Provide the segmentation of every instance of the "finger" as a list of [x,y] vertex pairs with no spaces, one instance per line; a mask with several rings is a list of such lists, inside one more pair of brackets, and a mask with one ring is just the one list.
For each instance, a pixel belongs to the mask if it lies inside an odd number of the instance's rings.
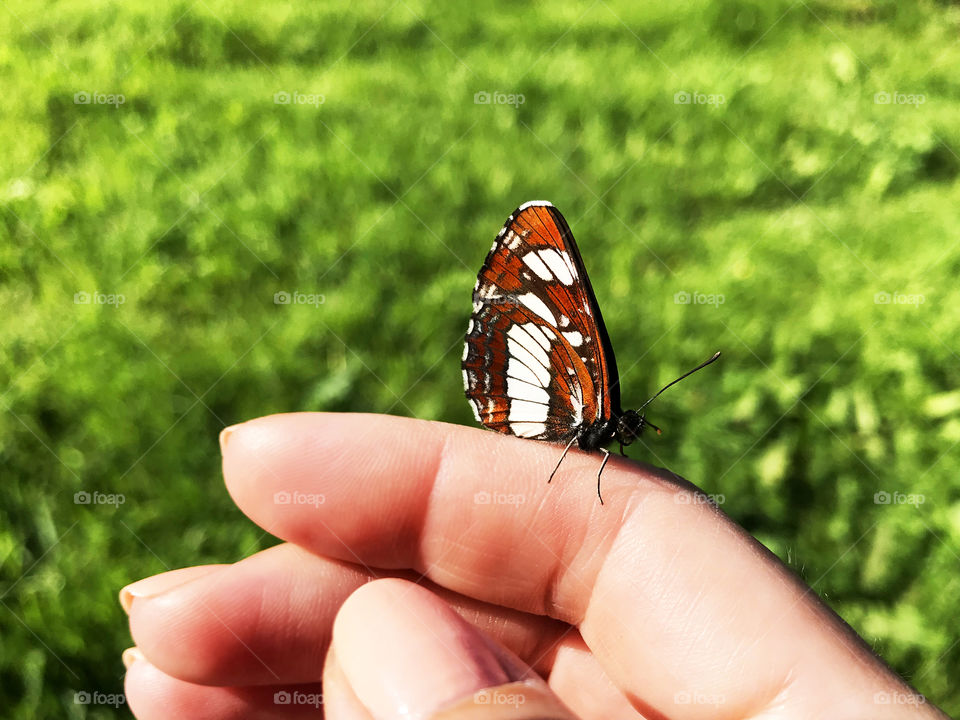
[[172,718],[201,718],[209,720],[294,720],[298,718],[316,718],[322,706],[322,691],[320,685],[273,687],[216,687],[197,685],[167,675],[143,658],[138,658],[128,666],[125,681],[125,696],[131,712],[139,720],[168,720]]
[[[419,585],[397,579],[374,581],[357,590],[344,604],[334,624],[333,647],[338,666],[355,697],[377,720],[412,717],[477,718],[536,718],[566,720],[574,718],[537,675],[514,656],[475,629],[435,595]],[[510,702],[486,702],[503,698]]]
[[[121,595],[132,597],[129,607],[131,633],[141,652],[167,675],[198,684],[233,686],[319,682],[334,618],[341,604],[353,591],[373,578],[364,568],[315,556],[293,545],[283,543],[233,565],[179,570],[149,578],[127,587]],[[465,618],[548,675],[557,693],[584,707],[584,717],[636,717],[622,693],[611,683],[574,628],[555,620],[490,605],[438,588],[438,592]]]
[[[417,569],[444,587],[477,599],[559,619],[580,627],[583,637],[616,683],[644,714],[695,718],[751,716],[779,703],[781,698],[827,698],[872,708],[876,691],[906,688],[817,598],[769,553],[714,507],[701,502],[687,484],[668,473],[612,459],[604,474],[606,506],[600,507],[589,490],[599,459],[573,450],[551,486],[544,482],[560,453],[557,447],[449,425],[375,415],[299,414],[260,418],[224,432],[224,472],[228,488],[240,508],[266,530],[323,554],[371,566]],[[476,503],[479,498],[512,497],[516,504]]]
[[327,654],[323,675],[324,699],[324,708],[325,720],[373,720],[371,714],[355,694],[342,670],[336,657],[336,651],[331,647]]

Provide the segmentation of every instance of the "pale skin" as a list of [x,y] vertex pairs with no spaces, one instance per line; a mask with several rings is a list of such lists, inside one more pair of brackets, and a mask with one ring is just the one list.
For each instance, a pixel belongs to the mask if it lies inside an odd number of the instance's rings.
[[[795,575],[685,481],[667,471],[612,456],[603,474],[604,506],[597,501],[594,479],[600,456],[571,450],[551,484],[545,482],[564,448],[465,427],[378,415],[304,413],[265,417],[227,429],[221,438],[226,489],[249,519],[286,542],[230,565],[183,568],[132,584],[121,593],[137,648],[125,652],[127,703],[138,718],[280,718],[319,717],[356,719],[426,717],[467,697],[472,707],[452,709],[444,717],[543,717],[597,719],[946,718],[898,677]],[[475,699],[475,691],[520,680],[529,697],[513,707]],[[301,693],[288,704],[276,699],[281,691]]]

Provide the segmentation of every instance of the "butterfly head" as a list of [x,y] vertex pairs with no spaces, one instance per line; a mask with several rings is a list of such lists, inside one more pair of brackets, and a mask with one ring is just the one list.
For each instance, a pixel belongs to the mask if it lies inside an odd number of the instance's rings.
[[644,415],[635,410],[628,410],[619,417],[615,433],[616,439],[621,445],[625,446],[629,445],[639,438],[645,426],[649,426],[654,428],[659,434],[660,430],[647,421]]

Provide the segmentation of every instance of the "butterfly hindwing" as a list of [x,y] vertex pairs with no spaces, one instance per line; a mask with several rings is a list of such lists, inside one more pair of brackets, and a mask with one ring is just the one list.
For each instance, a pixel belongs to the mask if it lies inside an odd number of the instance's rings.
[[573,236],[559,211],[549,203],[535,202],[523,205],[512,214],[497,237],[479,275],[474,292],[474,308],[467,335],[463,364],[465,388],[479,421],[492,430],[544,440],[563,440],[573,436],[581,425],[610,417],[612,411],[620,408],[615,361],[597,304]]

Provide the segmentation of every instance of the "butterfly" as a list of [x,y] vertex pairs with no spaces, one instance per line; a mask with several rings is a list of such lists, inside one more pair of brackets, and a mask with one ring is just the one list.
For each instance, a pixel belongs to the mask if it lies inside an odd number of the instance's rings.
[[645,418],[644,408],[667,388],[719,358],[720,352],[664,387],[636,410],[621,409],[619,378],[613,349],[593,290],[571,230],[560,211],[548,201],[530,201],[515,209],[499,232],[482,267],[473,292],[473,309],[466,336],[462,364],[465,393],[480,424],[504,434],[566,444],[550,482],[574,442],[584,451],[602,450],[604,457],[597,474],[597,490],[601,505],[600,477],[611,453],[604,447],[616,439],[624,456],[624,448],[639,438],[645,426],[661,431]]

